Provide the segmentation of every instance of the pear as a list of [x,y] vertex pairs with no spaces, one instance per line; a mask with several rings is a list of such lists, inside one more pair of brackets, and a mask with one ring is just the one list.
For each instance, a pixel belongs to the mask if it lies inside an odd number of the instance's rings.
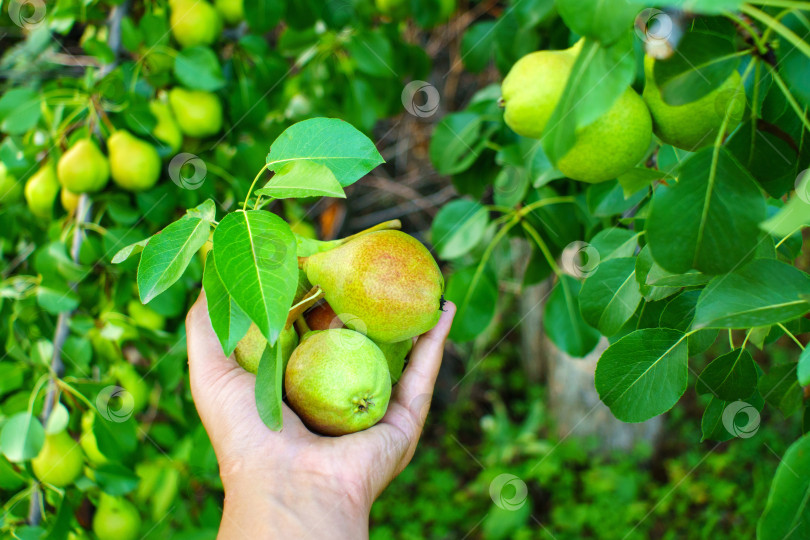
[[183,135],[177,122],[174,117],[168,104],[158,100],[154,100],[149,103],[150,112],[155,116],[157,123],[153,131],[153,135],[159,140],[164,143],[171,149],[172,153],[177,153],[182,145]]
[[644,60],[646,81],[642,96],[652,115],[654,132],[662,142],[690,151],[713,144],[722,125],[727,109],[731,107],[727,132],[733,131],[741,121],[745,107],[744,91],[740,83],[742,79],[736,70],[717,88],[697,100],[677,106],[667,104],[664,100],[654,78],[655,59],[647,55]]
[[92,522],[93,531],[99,540],[135,540],[140,537],[141,518],[136,507],[126,499],[122,497],[112,496],[102,492]]
[[161,171],[161,159],[155,148],[150,144],[134,136],[125,130],[118,130],[108,139],[108,145],[111,173],[113,181],[123,189],[131,191],[141,191],[153,187],[160,177]]
[[169,102],[180,129],[186,135],[193,137],[205,137],[218,133],[223,125],[222,108],[219,98],[213,93],[195,90],[187,90],[176,87],[169,92]]
[[75,143],[59,160],[57,166],[57,176],[60,183],[63,187],[76,194],[98,192],[106,186],[110,175],[110,169],[107,159],[92,139],[84,138]]
[[51,217],[54,203],[59,191],[60,187],[56,174],[55,168],[51,162],[46,162],[39,170],[30,177],[26,183],[24,191],[25,198],[32,213],[37,217],[47,219]]
[[136,299],[133,299],[128,302],[127,306],[129,314],[135,322],[136,326],[156,331],[163,330],[165,326],[165,317],[156,312],[148,306],[144,305]]
[[60,201],[64,209],[68,212],[74,212],[78,206],[80,195],[74,193],[63,187],[60,192]]
[[557,169],[570,178],[589,183],[598,183],[613,179],[635,166],[646,154],[652,138],[652,121],[648,110],[640,96],[632,88],[627,88],[607,112],[592,123],[577,131],[574,145],[556,164]]
[[360,331],[377,342],[393,343],[419,335],[431,329],[439,320],[444,284],[443,276],[429,251],[415,238],[396,230],[383,230],[362,235],[331,250],[314,254],[303,260],[302,266],[313,286],[320,286],[328,302],[347,327]]
[[406,358],[412,349],[413,343],[413,339],[409,339],[395,343],[376,343],[383,353],[386,359],[392,384],[397,383],[403,372]]
[[300,344],[293,352],[285,373],[285,386],[289,404],[310,428],[322,434],[335,436],[356,432],[370,427],[377,423],[385,414],[391,394],[391,379],[385,357],[380,349],[371,340],[359,333],[348,329],[333,329],[307,333]]
[[12,204],[17,202],[22,198],[23,192],[23,187],[16,177],[9,172],[5,164],[0,161],[0,204]]
[[41,481],[59,487],[65,487],[71,484],[81,475],[84,458],[83,450],[65,430],[54,434],[47,434],[42,448],[36,457],[32,459],[31,464],[35,475]]
[[[615,178],[637,164],[647,152],[652,135],[652,120],[644,102],[629,86],[604,115],[576,132],[574,146],[554,165],[569,178],[585,182],[596,183]],[[505,111],[504,120],[515,132],[525,137],[540,138],[561,96],[582,43],[582,39],[571,48],[560,51],[538,51],[525,56],[516,62],[502,83],[502,94]]]
[[326,330],[332,328],[340,328],[344,327],[342,322],[327,301],[315,306],[305,314],[305,320],[309,329],[314,331],[321,330]]
[[227,24],[231,25],[235,25],[245,19],[244,6],[244,0],[215,0],[215,7],[216,9]]
[[211,4],[204,0],[170,0],[170,6],[171,10],[170,25],[172,33],[179,44],[184,47],[191,47],[199,45],[210,45],[216,41],[222,31],[222,22],[218,12]]
[[97,439],[93,431],[93,426],[96,420],[96,416],[92,409],[84,413],[81,419],[82,434],[79,442],[82,449],[90,462],[96,465],[101,465],[106,463],[110,460],[99,450]]
[[511,129],[520,135],[531,138],[540,138],[564,90],[571,68],[581,46],[581,41],[570,48],[563,50],[546,50],[533,52],[522,57],[514,64],[503,81],[501,90],[504,109],[504,120]]
[[[257,373],[260,361],[267,344],[266,340],[259,329],[255,324],[252,323],[246,335],[240,341],[237,345],[234,353],[236,361],[242,368],[251,373],[255,374]],[[291,355],[298,344],[298,336],[294,328],[291,326],[282,330],[279,337],[283,364],[283,369],[285,371]]]
[[151,390],[150,386],[132,364],[126,362],[122,362],[114,365],[110,371],[124,390],[129,393],[132,398],[133,414],[138,413],[143,410],[148,403]]

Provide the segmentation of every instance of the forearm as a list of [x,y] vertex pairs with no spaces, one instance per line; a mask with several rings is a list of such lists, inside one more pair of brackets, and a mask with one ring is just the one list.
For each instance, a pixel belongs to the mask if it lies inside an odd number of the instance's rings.
[[270,487],[256,485],[256,481],[246,479],[226,486],[224,510],[218,538],[227,540],[247,538],[251,539],[294,538],[323,540],[329,538],[354,540],[368,538],[368,510],[361,508],[344,494],[337,493],[328,487],[313,485],[309,482],[286,480]]

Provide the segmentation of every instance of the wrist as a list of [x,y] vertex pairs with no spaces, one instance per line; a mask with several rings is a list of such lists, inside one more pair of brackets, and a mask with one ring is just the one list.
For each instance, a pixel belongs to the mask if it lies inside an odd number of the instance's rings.
[[220,533],[220,538],[238,537],[273,538],[282,536],[300,538],[368,538],[368,528],[369,504],[352,496],[355,490],[339,485],[335,478],[315,475],[293,474],[277,471],[263,471],[255,474],[223,475],[223,483],[225,490],[225,503]]

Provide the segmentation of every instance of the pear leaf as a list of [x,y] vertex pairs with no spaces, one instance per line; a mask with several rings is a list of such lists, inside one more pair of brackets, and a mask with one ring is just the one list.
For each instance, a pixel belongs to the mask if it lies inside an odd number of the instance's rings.
[[118,264],[127,260],[132,256],[142,252],[145,247],[149,242],[150,238],[146,238],[127,246],[118,251],[114,256],[112,260],[112,264]]
[[0,449],[7,459],[13,463],[23,462],[36,456],[44,445],[45,433],[44,428],[38,419],[29,412],[21,412],[8,419],[0,432]]
[[810,536],[810,521],[807,510],[807,502],[810,497],[810,461],[807,457],[810,453],[810,434],[806,434],[791,445],[785,453],[777,468],[764,511],[758,523],[757,538],[763,540],[771,540],[791,538],[806,538]]
[[281,166],[270,180],[260,189],[256,190],[256,195],[262,195],[278,199],[322,196],[342,198],[346,197],[344,190],[331,170],[326,166],[313,161],[294,161]]
[[266,160],[269,169],[277,172],[286,164],[296,161],[309,161],[323,165],[330,169],[342,187],[351,185],[384,161],[371,140],[348,123],[338,119],[326,118],[313,118],[296,123],[284,131],[273,143]]
[[214,330],[223,348],[224,355],[230,355],[235,349],[238,343],[247,332],[251,323],[250,318],[241,310],[228,293],[217,272],[213,254],[209,251],[205,264],[203,279],[203,284],[208,305],[209,316]]
[[215,230],[213,238],[213,251],[216,269],[223,284],[231,297],[258,327],[270,344],[275,343],[286,322],[287,314],[297,289],[298,275],[296,240],[289,226],[283,219],[267,211],[254,210],[245,212],[234,212],[227,215]]
[[282,398],[283,364],[280,345],[277,341],[274,345],[267,345],[261,357],[257,373],[255,387],[255,399],[260,418],[271,430],[279,431],[283,428]]
[[138,268],[137,279],[141,301],[145,304],[174,284],[182,275],[194,255],[208,239],[211,225],[209,221],[196,218],[184,218],[170,224],[157,234],[151,237],[148,243],[144,248]]

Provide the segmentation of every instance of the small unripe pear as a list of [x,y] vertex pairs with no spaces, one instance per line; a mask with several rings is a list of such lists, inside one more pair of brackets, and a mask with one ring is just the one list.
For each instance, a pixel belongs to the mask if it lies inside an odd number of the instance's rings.
[[57,166],[57,174],[59,182],[63,187],[76,194],[97,192],[103,189],[109,180],[110,170],[107,159],[92,139],[86,138],[78,141],[66,152],[61,157]]
[[[258,370],[259,364],[267,344],[266,340],[259,329],[255,324],[252,323],[247,333],[237,345],[234,353],[236,361],[242,368],[251,373],[256,374]],[[286,370],[290,357],[298,343],[298,336],[293,326],[283,329],[279,336],[283,365],[283,370]]]
[[226,23],[230,25],[235,25],[245,19],[244,6],[244,0],[215,0],[215,6],[217,10]]
[[4,163],[0,161],[0,204],[10,204],[18,202],[22,198],[23,192],[23,186],[14,175],[11,174]]
[[216,41],[222,31],[222,22],[217,11],[211,4],[204,0],[170,0],[171,11],[170,22],[171,31],[178,43],[184,47],[191,47],[199,45],[210,45]]
[[112,496],[102,492],[92,523],[94,533],[99,540],[135,540],[140,537],[139,531],[141,526],[141,519],[137,509],[133,504],[123,497]]
[[304,260],[303,267],[311,283],[321,287],[328,302],[346,326],[365,334],[374,341],[392,343],[405,340],[430,330],[439,321],[444,283],[443,276],[429,251],[415,238],[396,230],[385,230],[362,235],[328,251],[314,254]]
[[732,132],[741,121],[745,108],[745,91],[740,83],[741,77],[735,69],[722,85],[696,100],[682,105],[671,105],[665,102],[654,78],[655,59],[647,55],[644,60],[646,81],[642,96],[652,115],[654,132],[662,142],[690,151],[713,144],[721,127],[728,108],[730,108],[726,132]]
[[31,464],[35,475],[41,481],[59,487],[65,487],[73,483],[81,474],[83,466],[84,455],[80,446],[65,430],[58,433],[46,435],[44,444],[38,455],[32,459]]
[[405,361],[413,346],[413,339],[409,339],[395,343],[376,343],[385,356],[392,382],[397,383],[403,372]]
[[160,177],[161,169],[161,159],[155,148],[150,144],[134,136],[125,130],[118,130],[108,139],[108,145],[111,174],[114,182],[124,189],[131,191],[141,191],[153,187]]
[[337,436],[366,429],[377,423],[385,414],[391,394],[391,378],[385,357],[377,345],[361,334],[348,329],[334,329],[307,333],[301,343],[293,352],[285,373],[285,386],[289,403],[306,425],[321,434]]
[[183,139],[183,135],[177,122],[174,117],[168,104],[157,100],[154,100],[149,103],[150,110],[157,120],[157,124],[153,130],[153,135],[159,140],[167,145],[173,153],[177,153],[182,144]]
[[84,413],[81,420],[82,434],[80,440],[80,445],[88,459],[92,464],[99,465],[109,462],[108,458],[99,450],[97,439],[93,431],[93,425],[96,420],[96,416],[92,409]]
[[30,177],[26,183],[24,192],[27,204],[32,213],[37,217],[45,219],[49,219],[52,215],[53,205],[59,191],[60,186],[56,176],[55,168],[51,162],[47,162],[35,173]]
[[219,98],[213,93],[195,90],[186,90],[175,86],[169,93],[169,102],[180,129],[185,134],[191,137],[204,137],[213,135],[219,132],[222,126],[222,108]]
[[68,212],[74,212],[78,206],[80,195],[74,193],[63,187],[60,192],[60,201],[64,209]]

